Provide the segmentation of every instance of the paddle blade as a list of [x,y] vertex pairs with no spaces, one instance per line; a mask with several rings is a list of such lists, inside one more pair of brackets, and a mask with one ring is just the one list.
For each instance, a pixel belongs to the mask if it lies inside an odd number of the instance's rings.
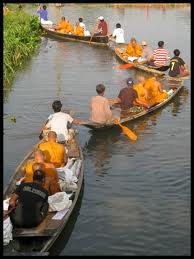
[[138,140],[137,139],[137,135],[133,134],[135,133],[133,132],[128,128],[126,126],[122,126],[123,133],[128,136],[128,137],[134,141]]
[[134,64],[123,64],[125,65],[121,65],[116,68],[120,70],[121,70],[134,67]]
[[122,128],[123,133],[128,136],[128,137],[134,141],[138,140],[137,139],[137,135],[135,133],[125,126],[121,125],[119,121],[116,119],[115,118],[114,123],[118,125]]

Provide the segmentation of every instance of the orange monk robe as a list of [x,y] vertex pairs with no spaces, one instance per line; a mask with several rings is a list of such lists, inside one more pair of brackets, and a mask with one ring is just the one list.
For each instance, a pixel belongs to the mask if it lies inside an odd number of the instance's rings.
[[69,21],[66,28],[66,33],[72,33],[73,35],[74,31],[74,27],[73,26]]
[[126,53],[127,55],[133,57],[141,57],[143,51],[140,45],[136,44],[136,45],[134,48],[131,43],[127,46]]
[[74,34],[80,36],[84,36],[84,30],[79,24],[75,27]]
[[67,158],[64,147],[63,145],[55,142],[51,142],[48,141],[41,143],[38,148],[44,152],[46,159],[45,157],[45,162],[53,163],[56,168],[61,167],[62,167],[66,164],[67,160]]
[[63,32],[63,34],[66,30],[68,23],[66,20],[62,20],[62,22],[61,20],[56,28],[56,31],[61,32]]
[[162,92],[161,93],[160,88],[162,89],[162,86],[160,82],[157,81],[156,82],[154,77],[153,77],[146,80],[144,86],[147,91],[148,95],[148,102],[149,106],[152,106],[162,102],[163,101],[167,98],[168,98],[168,93],[166,92]]
[[[52,169],[48,163],[44,163],[45,169],[45,181],[43,185],[43,189],[44,188],[48,191],[49,195],[51,195],[57,192],[60,192],[61,190],[59,184],[59,179],[58,174],[55,168],[53,167]],[[34,160],[29,160],[26,165],[25,171],[26,171],[25,175],[25,179],[24,182],[33,182],[33,172],[32,167],[35,162]]]
[[[143,83],[137,83],[139,84],[135,84],[133,87],[134,91],[135,89],[138,95],[138,101],[139,99],[142,103],[143,102],[148,105],[147,96],[147,92],[145,88],[143,87]],[[134,103],[136,105],[140,105],[135,102]]]

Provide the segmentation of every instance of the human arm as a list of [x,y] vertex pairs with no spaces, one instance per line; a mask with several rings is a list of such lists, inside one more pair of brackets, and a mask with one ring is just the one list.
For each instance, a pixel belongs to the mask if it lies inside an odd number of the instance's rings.
[[109,105],[114,105],[112,104],[120,103],[121,102],[120,98],[116,97],[118,98],[110,99],[108,99]]
[[135,104],[136,103],[148,109],[149,107],[148,103],[141,100],[141,102],[137,97],[135,100]]

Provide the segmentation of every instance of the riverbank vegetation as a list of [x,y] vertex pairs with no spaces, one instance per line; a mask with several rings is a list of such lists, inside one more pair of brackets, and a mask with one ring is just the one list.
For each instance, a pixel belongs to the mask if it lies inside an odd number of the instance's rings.
[[39,45],[41,32],[39,21],[39,18],[36,16],[31,16],[27,14],[22,11],[10,11],[9,13],[3,16],[3,47],[4,45],[3,54],[4,55],[3,62],[3,79],[4,89],[10,86],[11,82],[15,75],[17,69],[21,67],[25,61],[34,51]]

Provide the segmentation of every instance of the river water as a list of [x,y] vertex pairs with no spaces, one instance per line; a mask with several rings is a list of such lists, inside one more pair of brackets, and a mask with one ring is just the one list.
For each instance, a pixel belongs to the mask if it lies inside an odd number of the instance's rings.
[[[190,80],[186,80],[179,96],[171,103],[163,109],[128,126],[138,135],[138,141],[133,142],[123,135],[119,129],[96,134],[85,128],[79,126],[79,137],[85,159],[85,177],[83,195],[80,199],[76,213],[72,218],[67,230],[58,241],[53,253],[63,255],[190,255],[190,123]],[[105,47],[96,47],[76,42],[64,42],[43,37],[40,48],[21,71],[19,71],[10,91],[4,101],[4,114],[16,116],[16,123],[12,123],[5,116],[4,123],[4,185],[7,184],[17,165],[31,148],[37,142],[40,128],[46,117],[52,112],[51,103],[56,99],[61,99],[64,109],[73,111],[75,117],[85,119],[89,117],[89,100],[95,93],[95,85],[103,82],[106,86],[106,97],[113,98],[117,95],[127,77],[136,75],[134,70],[115,70],[119,62],[112,51]],[[136,37],[138,41],[145,40],[155,48],[159,40],[163,40],[171,56],[174,48],[180,48],[182,57],[190,67],[190,7],[164,8],[110,7],[102,6],[96,7],[68,4],[61,8],[49,7],[49,18],[56,22],[62,14],[72,21],[83,15],[85,24],[89,29],[93,28],[96,17],[103,15],[108,21],[110,32],[114,29],[115,23],[120,22],[125,30],[125,38],[128,43],[131,37]],[[32,13],[36,11],[31,7],[28,11]]]

